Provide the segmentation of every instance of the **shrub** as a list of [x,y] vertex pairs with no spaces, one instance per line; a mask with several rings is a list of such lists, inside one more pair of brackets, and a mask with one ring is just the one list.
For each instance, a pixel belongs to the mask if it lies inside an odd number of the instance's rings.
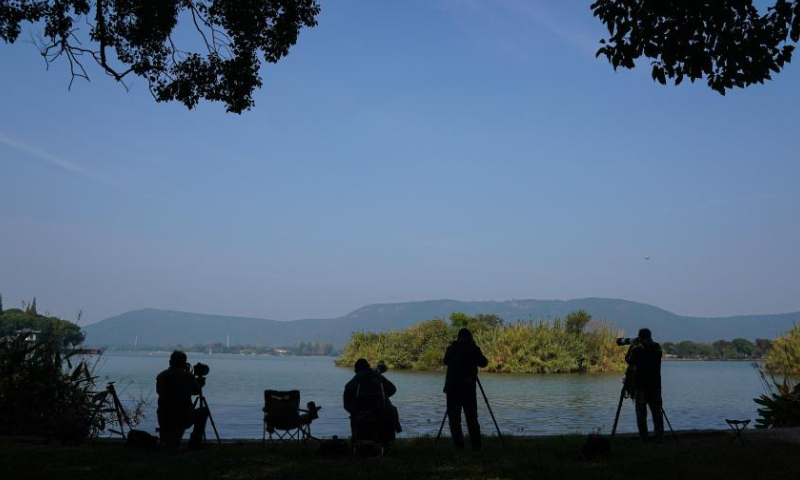
[[766,392],[754,401],[761,407],[758,411],[760,417],[757,421],[757,428],[790,427],[800,427],[800,324],[795,324],[790,330],[776,340],[766,355],[763,365],[756,365]]
[[486,315],[471,316],[461,313],[452,313],[449,326],[444,320],[438,319],[418,323],[404,330],[378,333],[358,332],[354,333],[336,364],[349,367],[359,358],[365,358],[372,363],[382,359],[391,368],[411,368],[421,370],[442,369],[445,349],[455,338],[458,329],[466,326],[472,330],[475,340],[489,360],[488,371],[507,373],[552,373],[618,371],[624,370],[624,351],[614,343],[617,333],[610,325],[592,320],[588,313],[580,311],[569,315],[566,322],[557,319],[552,322],[538,322],[522,321],[507,325],[498,316]]
[[765,356],[765,364],[768,370],[779,373],[794,376],[800,376],[800,324],[796,323],[790,330],[776,340],[769,351]]
[[786,374],[781,375],[760,365],[755,364],[767,392],[754,400],[760,407],[758,411],[760,417],[756,421],[756,428],[796,427],[800,427],[800,384],[793,376]]
[[[30,343],[22,334],[3,338],[0,342],[0,435],[35,435],[75,442],[96,435],[115,422],[107,401],[106,390],[96,391],[98,377],[93,374],[94,366],[77,351],[63,351],[58,342],[46,342]],[[140,402],[133,418],[138,420],[142,406]]]

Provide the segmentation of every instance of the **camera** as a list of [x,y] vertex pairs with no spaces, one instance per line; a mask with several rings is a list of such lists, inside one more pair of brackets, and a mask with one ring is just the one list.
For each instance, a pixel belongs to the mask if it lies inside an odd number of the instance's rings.
[[386,365],[383,361],[379,361],[375,369],[377,373],[381,374],[385,373],[388,369]]
[[634,338],[617,338],[615,343],[619,346],[624,346],[633,344],[638,339]]
[[196,377],[200,378],[204,377],[208,375],[210,371],[210,367],[207,365],[199,362],[194,365],[193,369],[193,373]]

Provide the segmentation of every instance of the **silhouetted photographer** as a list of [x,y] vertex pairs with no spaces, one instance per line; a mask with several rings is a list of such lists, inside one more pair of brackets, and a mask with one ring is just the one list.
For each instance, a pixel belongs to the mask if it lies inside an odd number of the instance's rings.
[[656,440],[660,442],[664,434],[664,422],[662,406],[661,377],[661,368],[662,350],[659,344],[653,341],[651,332],[648,328],[644,328],[639,331],[637,338],[630,341],[630,346],[625,359],[629,366],[626,376],[626,388],[634,400],[638,431],[641,438],[645,441],[648,437],[647,410],[649,406],[652,417]]
[[353,440],[368,438],[389,445],[395,438],[395,434],[401,431],[397,409],[391,403],[389,398],[396,393],[396,386],[382,375],[387,369],[383,363],[379,363],[377,369],[372,369],[367,360],[362,358],[356,361],[354,367],[355,375],[345,386],[343,397],[344,408],[350,415],[351,431]]
[[454,445],[457,449],[463,449],[465,445],[461,422],[461,410],[463,409],[472,447],[476,450],[481,449],[481,441],[480,426],[478,422],[476,389],[478,368],[487,367],[488,361],[474,341],[471,332],[463,327],[458,333],[457,339],[447,348],[444,361],[447,366],[446,380],[444,390],[447,400],[447,413],[452,438]]
[[163,445],[172,448],[177,448],[180,444],[185,430],[190,427],[194,427],[190,436],[189,447],[199,447],[203,441],[206,423],[209,416],[209,412],[206,406],[202,405],[196,409],[192,400],[192,396],[201,395],[208,369],[206,365],[198,363],[193,374],[191,366],[187,362],[187,357],[185,353],[177,350],[171,354],[168,369],[161,372],[156,379],[156,391],[158,395],[158,405],[157,414],[161,441]]

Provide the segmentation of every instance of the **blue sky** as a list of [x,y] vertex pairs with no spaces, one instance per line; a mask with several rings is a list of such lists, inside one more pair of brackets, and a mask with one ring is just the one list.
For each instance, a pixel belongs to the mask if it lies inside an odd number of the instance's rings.
[[612,297],[648,302],[685,315],[722,315],[800,310],[800,165],[797,142],[800,71],[792,64],[772,82],[721,96],[701,84],[667,88],[653,83],[646,68],[617,72],[593,54],[604,31],[583,2],[502,0],[377,2],[324,0],[318,27],[304,32],[288,57],[263,71],[264,83],[253,110],[240,116],[225,113],[221,105],[203,104],[192,112],[177,104],[155,104],[141,80],[129,92],[94,70],[91,83],[77,81],[69,93],[66,65],[57,63],[48,72],[32,44],[0,45],[0,291],[8,308],[36,294],[40,306],[69,319],[83,308],[88,323],[134,308],[151,307],[285,319],[341,315],[364,304],[439,298],[478,299]]

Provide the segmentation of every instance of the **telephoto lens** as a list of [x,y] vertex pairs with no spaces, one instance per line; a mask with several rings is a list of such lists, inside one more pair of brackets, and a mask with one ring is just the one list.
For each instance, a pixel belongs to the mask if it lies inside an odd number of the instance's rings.
[[199,362],[194,366],[193,371],[194,375],[198,377],[203,377],[209,374],[210,370],[209,366],[200,362]]
[[631,338],[617,338],[615,343],[619,346],[624,346],[629,345],[633,343],[633,339]]

